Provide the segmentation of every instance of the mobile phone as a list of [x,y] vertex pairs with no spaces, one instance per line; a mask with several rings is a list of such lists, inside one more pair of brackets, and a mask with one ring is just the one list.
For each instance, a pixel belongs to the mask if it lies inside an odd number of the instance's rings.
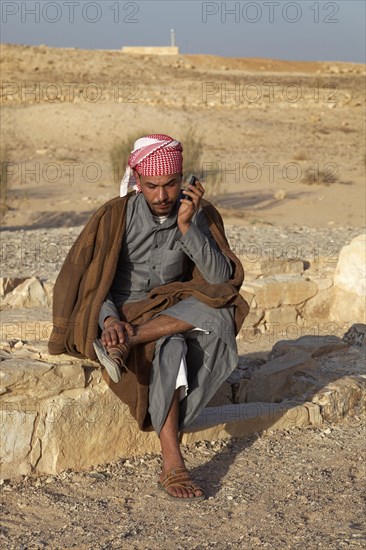
[[[198,178],[193,175],[192,176],[189,183],[191,184],[189,185],[196,186],[196,182],[198,181]],[[192,201],[192,197],[191,197],[187,195],[185,198],[188,200]]]

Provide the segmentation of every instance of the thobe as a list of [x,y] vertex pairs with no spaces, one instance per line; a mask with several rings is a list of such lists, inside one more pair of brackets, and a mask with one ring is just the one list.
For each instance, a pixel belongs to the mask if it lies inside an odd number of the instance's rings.
[[[229,260],[219,249],[209,229],[205,215],[200,208],[194,215],[190,227],[183,236],[176,223],[179,200],[173,210],[163,223],[151,213],[142,193],[129,198],[126,215],[126,231],[122,243],[116,273],[108,295],[100,311],[99,322],[101,329],[107,316],[119,317],[118,308],[125,303],[144,299],[152,288],[174,281],[183,281],[192,260],[209,283],[218,284],[229,280],[232,268]],[[233,307],[214,309],[191,297],[165,310],[162,314],[183,320],[200,330],[195,330],[171,337],[162,337],[157,341],[152,365],[149,390],[149,411],[154,429],[158,434],[164,424],[174,391],[183,356],[187,364],[187,390],[180,402],[179,429],[188,426],[236,366],[238,358],[234,329]]]

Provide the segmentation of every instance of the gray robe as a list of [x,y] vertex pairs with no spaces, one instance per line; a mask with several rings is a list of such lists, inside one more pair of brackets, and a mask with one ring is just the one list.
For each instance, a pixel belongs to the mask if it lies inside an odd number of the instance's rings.
[[[118,307],[125,303],[144,299],[152,288],[174,281],[183,281],[189,265],[192,260],[209,283],[218,284],[229,280],[231,273],[231,263],[219,249],[209,229],[205,213],[200,209],[196,212],[188,231],[183,236],[177,226],[178,203],[165,221],[161,225],[153,216],[142,194],[129,198],[126,215],[126,233],[122,243],[117,269],[109,294],[100,311],[99,322],[102,329],[104,319],[109,316],[119,317]],[[188,367],[188,395],[180,403],[180,430],[189,425],[235,368],[238,360],[237,349],[234,331],[234,307],[217,309],[212,308],[192,297],[165,310],[162,314],[182,320],[206,332],[190,331],[182,334],[187,346],[186,360]],[[149,410],[155,431],[159,433],[164,423],[173,395],[181,357],[183,341],[164,336],[157,341],[151,372],[149,391]]]

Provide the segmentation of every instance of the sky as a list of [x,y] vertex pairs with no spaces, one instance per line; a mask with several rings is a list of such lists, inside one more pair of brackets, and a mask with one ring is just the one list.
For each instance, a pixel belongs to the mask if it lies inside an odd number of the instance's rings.
[[37,45],[42,44],[52,47],[73,47],[87,49],[119,49],[124,46],[159,46],[170,45],[170,29],[175,28],[176,42],[182,54],[209,54],[230,57],[260,57],[293,60],[308,60],[365,62],[365,36],[366,2],[362,0],[339,0],[335,2],[324,0],[299,0],[292,2],[285,0],[232,1],[170,0],[55,0],[27,1],[15,0],[1,0],[1,43]]

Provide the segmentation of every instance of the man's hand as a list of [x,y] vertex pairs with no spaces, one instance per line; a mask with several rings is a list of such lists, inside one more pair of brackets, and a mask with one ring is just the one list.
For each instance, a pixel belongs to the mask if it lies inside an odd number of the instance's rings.
[[183,235],[188,230],[190,226],[191,220],[195,212],[198,210],[201,199],[205,191],[201,183],[196,179],[196,186],[189,185],[187,190],[181,190],[184,194],[191,197],[192,201],[188,200],[188,198],[184,199],[181,199],[181,203],[178,211],[177,222],[178,227]]
[[102,333],[101,337],[101,341],[103,345],[108,347],[112,345],[116,345],[120,343],[128,342],[129,336],[133,336],[135,334],[135,330],[133,325],[129,323],[108,317],[104,320],[105,327]]

